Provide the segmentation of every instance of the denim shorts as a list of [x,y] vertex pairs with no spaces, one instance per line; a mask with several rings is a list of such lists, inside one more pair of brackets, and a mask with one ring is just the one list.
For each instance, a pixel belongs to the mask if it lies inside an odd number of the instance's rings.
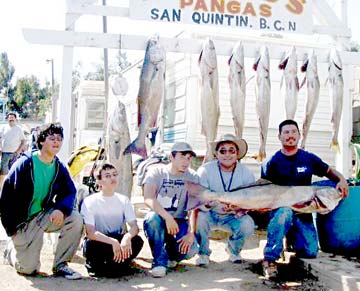
[[0,175],[4,175],[8,174],[10,167],[9,162],[15,157],[15,153],[3,152],[1,156],[1,160]]

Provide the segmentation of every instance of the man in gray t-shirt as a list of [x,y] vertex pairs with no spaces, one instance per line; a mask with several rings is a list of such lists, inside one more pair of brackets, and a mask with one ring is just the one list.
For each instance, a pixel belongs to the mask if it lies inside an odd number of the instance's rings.
[[174,144],[171,150],[170,160],[170,164],[162,167],[153,167],[146,175],[143,182],[144,192],[144,203],[152,210],[146,216],[144,222],[144,231],[148,239],[153,256],[152,273],[153,277],[165,277],[167,267],[175,267],[177,263],[184,259],[189,259],[197,253],[197,244],[195,238],[195,217],[191,214],[194,212],[187,213],[187,209],[188,195],[185,186],[185,181],[198,182],[198,178],[195,171],[189,169],[190,164],[192,159],[195,155],[190,145],[184,142],[179,142]]
[[[231,232],[231,234],[228,240],[227,249],[226,249],[229,254],[229,260],[234,263],[241,262],[240,252],[246,239],[253,234],[255,226],[253,219],[242,209],[231,207],[227,204],[217,203],[211,203],[202,208],[198,211],[196,237],[199,243],[199,256],[196,262],[198,266],[205,266],[209,264],[209,258],[211,251],[209,247],[209,233],[212,228],[220,228]],[[212,143],[211,146],[216,159],[204,164],[198,169],[198,173],[201,185],[215,192],[229,192],[241,186],[255,182],[254,176],[250,170],[238,161],[247,153],[247,144],[244,139],[239,139],[231,134],[225,134],[218,140]]]

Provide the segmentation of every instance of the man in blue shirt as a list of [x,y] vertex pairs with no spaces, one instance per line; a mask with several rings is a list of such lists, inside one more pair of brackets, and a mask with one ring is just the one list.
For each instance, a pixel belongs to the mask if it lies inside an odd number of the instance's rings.
[[[300,132],[297,123],[293,120],[286,120],[280,123],[278,137],[283,147],[273,155],[269,160],[264,163],[262,168],[261,177],[267,179],[275,184],[287,186],[302,186],[311,185],[313,175],[324,176],[337,183],[336,188],[341,192],[344,197],[348,195],[348,187],[347,182],[343,176],[337,171],[321,160],[318,156],[298,148],[298,144],[300,137]],[[317,256],[318,250],[318,240],[316,231],[311,214],[298,214],[289,208],[283,207],[274,210],[270,212],[270,219],[267,231],[267,243],[264,250],[263,272],[266,278],[276,277],[277,273],[277,267],[275,262],[280,256],[283,250],[283,238],[291,233],[291,244],[298,257],[313,258]]]

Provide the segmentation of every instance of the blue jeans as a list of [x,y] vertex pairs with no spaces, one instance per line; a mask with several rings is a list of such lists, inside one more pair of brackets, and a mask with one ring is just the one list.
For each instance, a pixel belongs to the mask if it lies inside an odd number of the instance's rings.
[[309,258],[316,258],[319,249],[317,233],[313,221],[311,214],[298,214],[289,208],[279,208],[270,212],[270,219],[267,231],[267,243],[264,250],[264,259],[270,261],[274,261],[279,258],[283,250],[283,240],[286,236],[292,234],[289,238],[291,244],[298,257]]
[[152,211],[146,214],[144,221],[144,232],[148,239],[151,250],[153,257],[153,262],[152,267],[162,266],[167,267],[169,261],[180,261],[184,259],[189,259],[198,253],[198,245],[195,241],[187,254],[181,254],[179,250],[179,244],[177,241],[185,235],[187,234],[189,225],[187,219],[175,219],[179,227],[179,232],[174,236],[168,235],[165,220],[159,215]]
[[211,251],[209,247],[209,235],[211,228],[216,228],[225,230],[231,232],[228,242],[228,248],[232,254],[237,255],[239,254],[244,244],[246,239],[251,236],[254,232],[255,226],[253,219],[249,215],[245,215],[237,217],[233,214],[223,214],[219,215],[216,211],[211,210],[206,212],[202,211],[199,211],[197,221],[196,237],[199,244],[199,255],[210,255]]

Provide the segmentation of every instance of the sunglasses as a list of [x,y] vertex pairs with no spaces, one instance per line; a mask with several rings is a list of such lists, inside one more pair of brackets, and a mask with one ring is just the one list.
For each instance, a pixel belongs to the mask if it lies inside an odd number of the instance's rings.
[[219,149],[218,152],[223,155],[228,154],[226,153],[232,154],[236,154],[237,152],[238,151],[234,148],[225,149],[221,148],[223,149]]

